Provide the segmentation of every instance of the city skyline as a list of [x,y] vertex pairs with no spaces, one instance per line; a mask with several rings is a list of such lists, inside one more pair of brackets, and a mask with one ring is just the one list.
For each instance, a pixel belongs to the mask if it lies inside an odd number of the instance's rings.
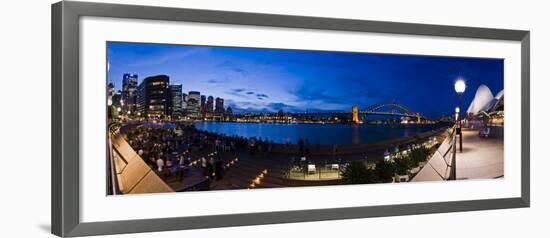
[[[453,86],[454,81],[460,77],[466,79],[467,89],[462,102],[469,102],[473,97],[478,86],[483,83],[496,93],[503,89],[503,59],[456,58],[432,56],[391,55],[383,54],[269,49],[192,46],[151,44],[117,43],[109,42],[107,46],[109,67],[108,80],[114,83],[117,90],[121,90],[122,78],[125,73],[137,74],[139,83],[146,77],[164,74],[170,76],[170,84],[182,84],[183,93],[198,91],[203,95],[224,98],[226,107],[230,106],[235,113],[252,112],[275,112],[282,108],[285,112],[322,111],[350,111],[352,105],[357,105],[361,108],[384,101],[397,101],[407,106],[412,110],[431,117],[436,117],[452,113],[457,101]],[[416,87],[416,85],[429,85],[429,87]],[[462,104],[462,111],[469,105]]]

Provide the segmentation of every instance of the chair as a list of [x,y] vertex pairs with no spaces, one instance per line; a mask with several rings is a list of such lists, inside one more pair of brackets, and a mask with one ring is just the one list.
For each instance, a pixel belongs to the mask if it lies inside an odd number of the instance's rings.
[[489,127],[485,127],[484,129],[479,132],[479,135],[482,137],[488,138],[490,135],[491,130],[490,130],[491,128]]

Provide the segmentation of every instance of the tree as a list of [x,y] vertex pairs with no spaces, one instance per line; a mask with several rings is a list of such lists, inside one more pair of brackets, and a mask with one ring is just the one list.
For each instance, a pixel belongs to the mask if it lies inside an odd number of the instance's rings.
[[411,150],[410,157],[412,163],[412,167],[416,167],[420,164],[419,163],[423,162],[427,160],[430,153],[429,154],[429,149],[428,149],[424,146],[422,146]]
[[404,175],[408,174],[408,170],[412,167],[412,162],[410,158],[410,156],[406,155],[407,156],[402,156],[395,159],[394,162],[396,173],[399,175]]
[[343,178],[342,180],[344,184],[359,184],[374,183],[378,181],[375,171],[368,169],[363,161],[353,161],[346,167],[343,173]]
[[393,179],[395,175],[396,169],[393,163],[392,162],[384,160],[376,164],[376,171],[378,175],[379,181],[383,183],[387,183],[393,181]]

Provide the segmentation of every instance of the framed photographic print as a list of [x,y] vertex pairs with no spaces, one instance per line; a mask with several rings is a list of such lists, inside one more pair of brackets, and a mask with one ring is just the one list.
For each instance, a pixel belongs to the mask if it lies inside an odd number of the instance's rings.
[[246,13],[63,1],[52,5],[52,233],[61,237],[357,218],[525,207],[529,206],[529,31]]

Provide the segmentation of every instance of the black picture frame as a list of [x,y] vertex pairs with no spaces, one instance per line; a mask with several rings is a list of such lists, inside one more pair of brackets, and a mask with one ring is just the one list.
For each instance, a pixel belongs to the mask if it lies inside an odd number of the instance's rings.
[[[216,11],[99,3],[62,1],[52,5],[52,59],[51,91],[52,111],[51,126],[52,200],[51,208],[52,233],[62,237],[176,230],[202,228],[268,224],[389,216],[481,210],[529,207],[530,201],[530,37],[530,31],[419,24],[296,16]],[[193,22],[246,25],[343,31],[368,32],[430,36],[507,40],[521,42],[521,196],[496,199],[374,206],[255,213],[131,220],[124,220],[104,222],[81,222],[79,218],[79,73],[79,19],[84,16],[108,17]]]

